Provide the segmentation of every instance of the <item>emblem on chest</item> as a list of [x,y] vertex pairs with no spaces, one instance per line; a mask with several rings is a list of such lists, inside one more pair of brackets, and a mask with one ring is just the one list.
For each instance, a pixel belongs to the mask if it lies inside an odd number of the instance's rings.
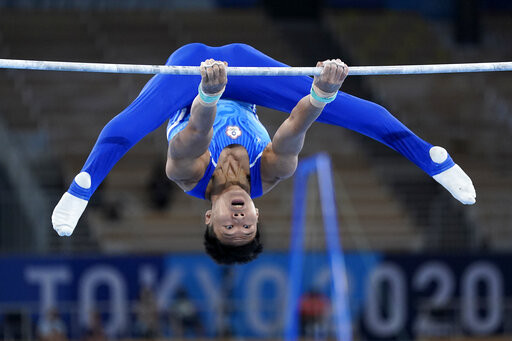
[[241,129],[237,126],[228,126],[225,132],[227,136],[234,140],[241,136],[242,134],[242,133]]

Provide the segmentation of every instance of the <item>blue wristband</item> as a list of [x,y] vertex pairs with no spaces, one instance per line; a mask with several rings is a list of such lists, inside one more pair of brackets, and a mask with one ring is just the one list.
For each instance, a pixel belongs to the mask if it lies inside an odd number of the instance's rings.
[[316,93],[314,90],[313,85],[311,88],[311,92],[310,94],[312,98],[320,102],[325,103],[329,103],[335,100],[337,96],[338,92],[336,92],[333,96],[325,98],[318,95]]
[[201,86],[201,82],[198,87],[198,93],[202,101],[206,103],[212,103],[218,101],[222,95],[222,93],[218,95],[214,96],[212,96],[208,95],[203,92]]

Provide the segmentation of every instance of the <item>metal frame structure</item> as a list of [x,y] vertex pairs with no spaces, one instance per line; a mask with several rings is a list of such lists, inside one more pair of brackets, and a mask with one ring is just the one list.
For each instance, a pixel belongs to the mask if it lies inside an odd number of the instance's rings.
[[285,341],[294,341],[298,339],[298,312],[303,270],[304,242],[307,190],[308,178],[316,172],[318,182],[328,255],[332,279],[332,298],[337,341],[352,341],[351,319],[349,306],[345,264],[339,234],[331,162],[329,157],[324,153],[302,160],[299,164],[295,174],[290,253],[290,262],[288,292],[285,321]]
[[[0,59],[0,69],[13,69],[59,71],[92,72],[109,73],[150,74],[200,75],[199,66],[142,65],[130,64],[118,64],[71,62],[4,59]],[[349,75],[383,75],[416,74],[454,73],[471,72],[506,71],[512,71],[512,62],[491,62],[486,63],[441,64],[417,65],[377,66],[349,66]],[[227,74],[231,76],[312,76],[320,75],[323,67],[227,67]]]

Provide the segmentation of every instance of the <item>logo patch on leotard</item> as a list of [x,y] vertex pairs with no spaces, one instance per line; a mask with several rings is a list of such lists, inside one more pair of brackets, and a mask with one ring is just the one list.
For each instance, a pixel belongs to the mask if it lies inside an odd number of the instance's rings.
[[240,128],[237,126],[228,126],[225,131],[227,136],[234,140],[241,136],[242,133]]

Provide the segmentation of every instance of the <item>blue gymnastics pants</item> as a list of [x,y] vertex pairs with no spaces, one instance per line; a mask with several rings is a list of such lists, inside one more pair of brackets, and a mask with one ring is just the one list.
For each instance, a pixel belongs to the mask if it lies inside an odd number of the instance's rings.
[[[197,94],[197,87],[201,80],[200,76],[182,76],[157,74],[147,83],[137,98],[124,110],[110,121],[101,132],[82,170],[91,175],[91,187],[87,189],[79,187],[74,180],[67,192],[77,197],[88,200],[114,165],[131,147],[174,115],[182,108],[190,105]],[[449,156],[441,165],[433,162],[428,153],[432,146],[418,137],[380,105],[340,92],[335,100],[326,106],[317,121],[350,129],[370,137],[386,145],[402,154],[431,176],[438,174],[455,164]],[[312,78],[305,76],[230,76],[223,97],[242,101],[290,113],[299,100],[310,92]],[[228,62],[229,66],[252,66],[263,67],[286,66],[246,44],[232,44],[219,47],[210,47],[203,44],[195,43],[183,46],[174,52],[169,58],[166,65],[199,66],[201,62],[209,58]]]

